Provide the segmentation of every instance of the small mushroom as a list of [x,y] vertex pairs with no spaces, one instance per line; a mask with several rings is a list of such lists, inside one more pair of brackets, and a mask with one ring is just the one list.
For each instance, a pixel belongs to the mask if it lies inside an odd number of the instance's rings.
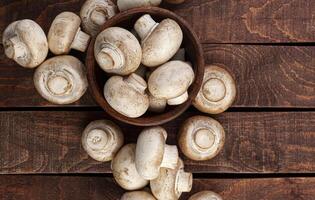
[[56,17],[52,23],[48,35],[48,40],[49,48],[51,52],[57,55],[64,54],[68,54],[72,48],[73,49],[83,52],[85,52],[87,48],[90,39],[89,35],[81,31],[80,25],[81,21],[80,17],[74,13],[70,12],[63,12],[56,16]]
[[162,200],[178,200],[183,192],[190,192],[192,188],[193,177],[192,173],[185,172],[184,169],[184,165],[181,159],[179,159],[176,169],[172,169],[162,168],[160,171],[159,177],[155,179],[150,181],[150,186],[153,194],[157,199]]
[[223,200],[223,198],[218,194],[211,191],[204,191],[197,193],[190,197],[188,200]]
[[87,0],[83,5],[80,12],[80,16],[82,20],[82,25],[84,30],[88,33],[93,36],[96,36],[98,32],[99,32],[106,21],[112,17],[117,14],[117,8],[115,4],[110,0]]
[[135,22],[134,28],[138,34],[142,41],[142,50],[143,54],[142,59],[142,64],[148,67],[155,67],[161,65],[171,59],[176,53],[179,49],[183,40],[183,33],[180,27],[177,22],[171,19],[165,19],[159,23],[155,22],[149,14],[145,14]]
[[224,145],[225,139],[225,133],[224,129],[221,124],[217,121],[209,117],[203,116],[194,116],[185,121],[179,132],[179,146],[184,155],[193,160],[200,161],[212,159],[214,157],[220,152]]
[[184,2],[186,0],[165,0],[165,2],[172,4],[180,4]]
[[142,51],[139,42],[133,34],[127,30],[119,27],[110,27],[101,32],[97,37],[94,48],[95,59],[96,59],[99,65],[105,72],[109,73],[113,73],[121,75],[127,75],[135,72],[141,63]]
[[133,192],[128,192],[123,195],[120,200],[156,200],[150,193],[143,191],[135,191]]
[[145,91],[147,87],[145,80],[136,74],[133,73],[126,78],[119,76],[113,76],[107,80],[104,89],[104,95],[106,100],[113,109],[125,116],[132,118],[136,118],[141,116],[148,110],[149,104],[149,98]]
[[161,168],[169,168],[173,169],[176,168],[178,160],[178,148],[174,145],[169,145],[165,144],[166,140],[167,134],[166,130],[161,127],[152,127],[143,130],[139,136],[137,141],[135,161],[136,165],[136,168],[138,172],[144,179],[148,180],[152,180],[158,177]]
[[137,190],[142,188],[146,186],[149,182],[149,181],[142,178],[138,173],[136,169],[135,162],[135,157],[136,145],[134,144],[128,144],[121,148],[112,161],[111,166],[113,173],[113,175],[116,181],[120,186],[126,190]]
[[98,120],[92,122],[87,126],[83,132],[82,139],[82,145],[84,149],[88,154],[91,157],[95,160],[102,162],[104,162],[112,160],[114,156],[123,144],[124,138],[123,134],[121,130],[117,125],[110,121],[106,120]]
[[206,66],[205,71],[202,87],[197,96],[193,102],[193,104],[196,108],[202,112],[210,114],[218,114],[223,112],[229,108],[235,100],[236,94],[236,89],[235,82],[233,78],[229,73],[229,72],[222,68],[214,65]]
[[124,11],[130,9],[138,7],[156,6],[159,6],[162,1],[163,0],[117,0],[117,4],[120,11]]
[[169,105],[178,105],[184,103],[188,98],[188,93],[187,91],[189,87],[193,82],[194,78],[194,71],[188,63],[181,61],[170,61],[161,66],[152,72],[149,78],[148,83],[148,88],[150,92],[155,98],[162,99],[166,99]]
[[41,96],[50,102],[57,104],[69,104],[74,102],[78,100],[83,96],[87,89],[88,85],[86,74],[83,63],[79,60],[72,56],[65,55],[63,56],[58,56],[48,59],[37,68],[34,74],[34,81],[35,87]]
[[12,59],[16,62],[23,67],[28,68],[34,68],[41,64],[46,58],[48,53],[48,44],[46,36],[44,32],[40,26],[35,22],[28,19],[23,20],[15,21],[8,26],[3,33],[2,41],[4,48],[5,53],[8,58]]

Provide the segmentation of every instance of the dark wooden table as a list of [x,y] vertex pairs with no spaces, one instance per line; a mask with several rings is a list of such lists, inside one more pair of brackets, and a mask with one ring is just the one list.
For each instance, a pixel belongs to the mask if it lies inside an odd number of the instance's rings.
[[[204,162],[196,162],[184,158],[187,171],[193,172],[195,178],[192,193],[183,195],[184,200],[191,194],[204,189],[212,190],[220,194],[226,199],[280,200],[315,199],[315,39],[315,0],[187,0],[184,4],[177,6],[163,5],[186,19],[197,33],[203,45],[207,64],[216,63],[223,64],[231,70],[237,81],[238,96],[233,106],[225,113],[213,117],[222,123],[226,131],[227,138],[223,151],[214,159]],[[58,106],[48,103],[36,93],[32,80],[33,71],[22,68],[4,56],[1,44],[0,47],[0,174],[0,200],[74,199],[79,200],[93,199],[108,200],[118,199],[124,192],[113,181],[109,163],[98,163],[89,158],[82,148],[80,142],[81,132],[91,120],[106,118],[110,119],[94,102],[89,91],[80,101],[68,106]],[[84,0],[0,0],[0,35],[10,22],[25,18],[36,20],[47,32],[51,22],[57,14],[63,11],[71,11],[78,12]],[[169,143],[176,144],[176,135],[179,126],[187,117],[202,114],[191,107],[188,112],[174,121],[164,125],[169,132]],[[128,142],[134,142],[141,128],[119,123],[125,132]],[[77,52],[70,52],[83,60],[85,55]]]

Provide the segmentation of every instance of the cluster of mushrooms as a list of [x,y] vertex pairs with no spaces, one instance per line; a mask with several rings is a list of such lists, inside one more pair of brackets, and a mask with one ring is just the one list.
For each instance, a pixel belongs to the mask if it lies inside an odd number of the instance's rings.
[[[141,117],[147,110],[154,112],[164,112],[166,105],[179,105],[186,101],[188,96],[187,90],[194,80],[194,73],[190,63],[185,61],[185,50],[180,48],[183,38],[181,27],[173,20],[165,19],[158,23],[153,20],[150,15],[144,15],[137,20],[132,31],[117,27],[111,27],[100,32],[103,24],[120,11],[143,6],[158,6],[162,0],[117,0],[117,6],[110,0],[87,0],[83,5],[79,16],[71,12],[64,12],[58,15],[52,23],[47,37],[41,27],[34,21],[26,19],[13,22],[4,31],[2,41],[6,56],[25,68],[37,68],[34,74],[34,81],[35,87],[41,96],[50,102],[57,104],[70,104],[81,98],[87,89],[88,85],[84,64],[77,58],[68,54],[72,49],[85,52],[92,36],[97,38],[94,47],[95,60],[106,73],[113,74],[107,81],[104,87],[104,96],[108,103],[118,112],[131,118]],[[177,146],[166,144],[167,132],[163,127],[152,127],[144,129],[140,134],[136,144],[128,144],[124,146],[124,136],[122,130],[113,122],[106,120],[98,120],[90,123],[85,129],[82,136],[82,145],[86,152],[94,159],[101,162],[111,161],[111,166],[115,180],[121,187],[129,191],[122,196],[121,200],[150,200],[154,199],[163,200],[177,200],[183,192],[190,192],[193,183],[192,174],[184,171],[184,163],[179,157]],[[182,152],[187,158],[198,161],[210,160],[217,155],[223,147],[225,139],[225,131],[219,122],[207,116],[193,116],[185,121],[179,130],[178,145]],[[203,84],[193,104],[200,111],[209,114],[218,114],[223,112],[231,106],[236,96],[236,87],[233,78],[228,71],[219,65],[208,65],[205,69]],[[219,195],[209,191],[204,191],[191,196],[189,200],[222,199]],[[135,191],[143,188],[149,184],[152,194],[147,191]],[[164,0],[169,3],[181,3],[185,0]],[[55,56],[46,60],[49,49]],[[84,31],[81,31],[81,23]]]
[[[185,172],[183,160],[179,157],[179,152],[176,145],[170,145],[166,144],[168,133],[164,128],[159,126],[146,128],[142,130],[138,137],[137,142],[124,145],[124,135],[121,129],[113,122],[106,120],[98,120],[90,122],[82,133],[82,146],[91,158],[101,162],[111,161],[111,167],[116,183],[124,189],[129,191],[122,196],[120,200],[178,200],[183,192],[190,192],[193,184],[193,173]],[[225,133],[223,128],[219,122],[209,117],[203,116],[194,116],[184,122],[179,131],[178,145],[185,156],[193,160],[200,161],[208,160],[216,156],[222,148],[225,140]],[[207,199],[220,200],[222,199],[219,195],[209,191],[202,191],[189,198],[191,200],[200,200]],[[143,190],[149,183],[152,194],[149,191]]]

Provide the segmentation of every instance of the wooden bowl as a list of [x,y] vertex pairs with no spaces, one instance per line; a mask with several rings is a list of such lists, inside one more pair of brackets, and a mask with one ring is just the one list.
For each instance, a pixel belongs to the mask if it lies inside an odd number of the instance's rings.
[[195,79],[189,90],[189,99],[184,103],[177,106],[168,106],[164,113],[156,113],[148,112],[144,115],[138,118],[130,118],[123,115],[114,110],[106,101],[103,94],[103,90],[107,77],[109,77],[98,65],[94,57],[94,48],[95,38],[92,39],[87,52],[86,63],[88,74],[88,78],[90,87],[95,100],[108,114],[117,119],[126,123],[139,126],[153,126],[162,124],[171,121],[183,113],[191,105],[192,101],[198,93],[202,84],[204,71],[204,60],[202,48],[197,36],[186,21],[172,12],[167,10],[155,7],[144,7],[128,10],[120,13],[109,20],[105,23],[102,29],[103,30],[110,27],[116,26],[125,28],[131,30],[136,20],[145,14],[150,14],[154,20],[159,21],[168,18],[175,20],[180,26],[184,34],[184,38],[182,46],[186,49],[186,59],[192,63],[195,74]]

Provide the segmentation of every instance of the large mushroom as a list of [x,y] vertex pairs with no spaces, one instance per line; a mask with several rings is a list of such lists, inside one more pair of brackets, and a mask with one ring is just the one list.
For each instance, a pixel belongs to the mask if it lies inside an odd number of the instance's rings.
[[230,73],[221,67],[214,65],[210,65],[205,68],[204,78],[202,86],[197,96],[193,102],[193,105],[199,110],[206,113],[211,114],[218,114],[223,112],[229,108],[233,103],[236,96],[236,89],[235,82],[233,78]]
[[111,107],[121,114],[128,117],[132,118],[136,118],[141,116],[148,110],[149,104],[149,100],[148,96],[145,92],[147,85],[145,81],[137,74],[133,73],[126,78],[119,76],[113,76],[107,80],[104,89],[104,95],[106,100]]
[[128,144],[121,148],[112,161],[111,166],[114,178],[119,185],[126,190],[137,190],[142,188],[146,186],[149,182],[149,181],[142,178],[138,173],[136,169],[135,162],[135,157],[136,145],[134,144]]
[[98,120],[92,122],[87,126],[83,132],[82,137],[82,145],[84,149],[88,154],[91,157],[95,160],[102,162],[104,162],[112,160],[114,156],[123,144],[124,138],[123,134],[121,130],[117,125],[110,121],[106,120]]
[[188,98],[188,93],[187,91],[189,87],[193,82],[194,78],[194,72],[192,68],[188,63],[181,61],[175,60],[177,61],[172,61],[168,62],[154,70],[150,76],[148,82],[148,88],[150,92],[155,98],[162,99],[166,99],[169,105],[178,105],[184,103]]
[[117,4],[120,11],[124,11],[129,9],[138,7],[155,6],[159,6],[159,4],[163,1],[161,0],[117,0]]
[[86,74],[83,63],[75,57],[66,55],[64,56],[58,56],[48,59],[37,68],[34,74],[34,81],[35,87],[40,95],[44,98],[50,102],[57,104],[69,104],[74,102],[78,100],[83,96],[87,89],[88,85]]
[[123,195],[120,200],[156,200],[150,193],[143,191],[135,191],[133,192],[128,192]]
[[184,165],[181,159],[180,158],[177,165],[178,166],[174,169],[161,168],[159,176],[155,179],[150,181],[150,186],[153,194],[157,199],[162,200],[178,200],[183,192],[190,192],[192,188],[193,178],[193,177],[192,173],[185,172],[184,169]]
[[83,5],[80,12],[80,16],[82,20],[82,25],[84,30],[88,33],[93,36],[96,36],[97,34],[101,29],[101,28],[107,20],[117,14],[117,8],[115,4],[110,0],[87,0]]
[[127,75],[135,72],[140,65],[141,61],[142,53],[141,47],[137,39],[132,33],[125,29],[118,27],[110,27],[101,32],[97,37],[95,42],[94,49],[94,53],[96,61],[103,70],[108,73],[112,73],[122,75]]
[[180,27],[177,22],[171,19],[165,19],[159,23],[155,22],[149,14],[145,14],[136,21],[134,28],[138,34],[142,41],[142,50],[143,54],[142,59],[142,64],[148,67],[155,67],[161,65],[171,59],[176,53],[180,47],[183,39],[183,33]]
[[178,148],[174,145],[169,145],[165,144],[167,136],[167,133],[165,129],[161,127],[150,127],[152,128],[147,128],[143,130],[139,136],[137,141],[135,161],[136,165],[136,168],[138,172],[144,179],[148,180],[152,180],[158,177],[161,168],[169,168],[173,169],[176,168],[178,161]]
[[208,160],[216,156],[220,152],[223,147],[225,140],[225,134],[224,129],[221,124],[217,121],[209,117],[203,116],[194,116],[185,121],[182,126],[179,132],[179,146],[182,152],[190,159],[200,161],[204,160]]
[[48,44],[46,36],[44,32],[40,26],[35,22],[28,19],[23,20],[15,21],[8,26],[3,33],[2,41],[4,48],[5,53],[8,58],[12,59],[16,62],[23,67],[28,68],[34,68],[41,64],[46,58],[48,53]]
[[57,55],[64,54],[68,54],[72,48],[73,49],[83,52],[85,52],[89,43],[90,36],[82,31],[80,27],[81,21],[80,17],[74,13],[70,12],[63,12],[56,16],[56,17],[53,21],[48,34],[48,40],[49,48],[51,52]]
[[211,191],[201,191],[203,192],[199,192],[190,197],[188,200],[223,200],[223,198],[218,194]]

